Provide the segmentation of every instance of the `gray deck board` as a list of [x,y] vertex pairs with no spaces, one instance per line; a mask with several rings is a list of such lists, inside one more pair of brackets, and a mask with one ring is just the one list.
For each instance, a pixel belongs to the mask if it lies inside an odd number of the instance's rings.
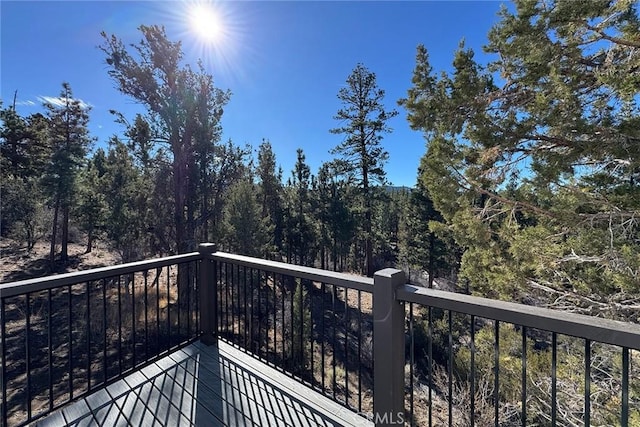
[[370,426],[370,422],[302,384],[245,353],[221,341],[216,346],[207,346],[198,342],[179,350],[107,387],[68,405],[35,424],[41,426],[215,426]]

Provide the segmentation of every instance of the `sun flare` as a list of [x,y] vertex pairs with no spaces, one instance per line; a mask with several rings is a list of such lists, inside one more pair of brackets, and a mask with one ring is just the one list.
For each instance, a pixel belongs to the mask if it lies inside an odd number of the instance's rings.
[[207,73],[226,78],[237,78],[243,74],[243,68],[241,63],[250,59],[251,51],[246,44],[247,28],[247,18],[245,5],[234,2],[219,0],[175,0],[177,1],[153,2],[162,8],[168,27],[175,31],[176,38],[181,42],[186,60],[194,66],[198,63],[203,66]]
[[219,15],[212,6],[204,5],[194,5],[189,12],[189,21],[191,29],[203,42],[210,43],[215,43],[220,42],[224,34],[224,25]]

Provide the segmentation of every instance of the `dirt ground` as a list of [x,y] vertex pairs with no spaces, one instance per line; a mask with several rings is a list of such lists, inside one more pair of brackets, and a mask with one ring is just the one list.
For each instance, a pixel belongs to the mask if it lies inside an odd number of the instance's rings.
[[[84,270],[111,265],[120,264],[120,257],[110,250],[104,242],[97,240],[91,253],[86,253],[86,245],[82,243],[70,243],[68,248],[69,256],[69,262],[64,266],[57,266],[55,272],[51,271],[48,260],[50,247],[49,243],[44,241],[38,242],[30,253],[26,249],[26,247],[11,239],[0,238],[0,283],[5,283],[54,274]],[[58,245],[57,251],[61,250]]]

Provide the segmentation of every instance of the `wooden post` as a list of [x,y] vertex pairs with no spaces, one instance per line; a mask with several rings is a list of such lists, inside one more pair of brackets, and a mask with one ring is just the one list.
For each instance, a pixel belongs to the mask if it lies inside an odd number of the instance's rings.
[[211,243],[204,243],[199,245],[198,249],[202,257],[200,266],[199,283],[200,330],[201,335],[200,340],[207,345],[212,345],[217,343],[217,303],[216,274],[215,261],[211,259],[211,255],[216,252],[216,245]]
[[373,420],[376,426],[404,425],[404,373],[405,355],[404,322],[405,316],[403,304],[395,299],[396,287],[406,284],[405,273],[399,270],[389,268],[374,273],[373,304],[373,320],[374,334],[373,351],[374,373],[374,409]]

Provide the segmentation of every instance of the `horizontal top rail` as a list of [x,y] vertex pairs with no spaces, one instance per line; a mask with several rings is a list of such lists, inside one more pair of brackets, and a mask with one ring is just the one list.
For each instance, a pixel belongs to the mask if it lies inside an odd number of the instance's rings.
[[373,278],[369,278],[360,276],[308,267],[294,265],[281,262],[264,260],[251,257],[221,252],[215,252],[210,255],[213,260],[226,262],[247,267],[265,270],[276,273],[293,276],[333,285],[369,292],[373,292]]
[[558,333],[632,349],[640,350],[640,324],[629,323],[532,306],[437,290],[425,288],[407,284],[397,289],[397,299],[475,316]]
[[0,298],[22,295],[27,293],[36,292],[53,288],[106,278],[140,271],[146,269],[151,269],[181,263],[199,260],[203,257],[198,251],[190,253],[182,254],[160,258],[135,262],[119,265],[103,267],[89,270],[49,276],[1,284],[0,285]]

